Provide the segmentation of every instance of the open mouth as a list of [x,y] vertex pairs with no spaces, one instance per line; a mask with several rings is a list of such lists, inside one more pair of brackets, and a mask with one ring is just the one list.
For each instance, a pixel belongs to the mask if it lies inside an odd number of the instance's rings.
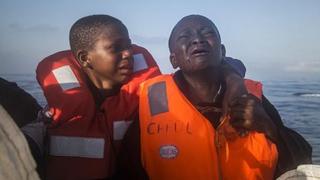
[[193,50],[191,54],[193,56],[201,56],[209,54],[209,51],[207,49],[203,48],[197,48]]
[[124,73],[127,74],[127,73],[131,73],[133,69],[131,62],[130,64],[129,61],[123,61],[119,66],[119,70]]

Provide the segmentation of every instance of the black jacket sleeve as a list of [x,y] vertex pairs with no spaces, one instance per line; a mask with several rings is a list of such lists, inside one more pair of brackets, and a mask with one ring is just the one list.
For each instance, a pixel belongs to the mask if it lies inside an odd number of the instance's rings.
[[279,138],[278,140],[277,147],[279,156],[278,158],[278,162],[275,174],[276,178],[277,177],[289,170],[295,169],[298,165],[303,164],[312,164],[312,148],[310,144],[299,134],[293,130],[285,126],[284,125],[278,112],[275,107],[271,104],[264,95],[262,98],[262,104],[265,110],[272,120],[278,129]]
[[[21,88],[14,82],[10,82],[0,77],[0,103],[12,118],[19,128],[35,120],[36,120],[38,112],[42,108],[38,103],[35,98],[34,98],[28,93]],[[44,158],[36,143],[29,136],[25,135],[27,141],[33,157],[37,164],[37,171],[42,179],[43,178],[44,166]]]
[[2,78],[0,78],[0,103],[6,110],[10,115],[18,126],[19,127],[21,127],[29,123],[37,118],[37,114],[40,109],[42,109],[42,108],[38,103],[35,98],[33,98],[30,94],[26,92],[18,86],[17,85],[16,83],[10,82]]

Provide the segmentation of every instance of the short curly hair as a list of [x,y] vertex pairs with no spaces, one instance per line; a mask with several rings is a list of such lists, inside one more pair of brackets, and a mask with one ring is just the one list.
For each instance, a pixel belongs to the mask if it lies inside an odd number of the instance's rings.
[[92,49],[98,37],[102,32],[104,28],[112,26],[116,26],[128,33],[128,31],[125,25],[118,19],[108,15],[91,15],[82,18],[76,21],[72,26],[69,33],[69,39],[70,47],[74,55],[76,56],[77,51],[80,50],[85,49],[83,50],[88,50]]

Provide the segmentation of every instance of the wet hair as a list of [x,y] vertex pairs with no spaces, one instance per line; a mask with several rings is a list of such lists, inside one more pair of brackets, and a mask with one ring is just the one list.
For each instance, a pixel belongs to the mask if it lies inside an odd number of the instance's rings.
[[128,33],[128,31],[125,25],[119,20],[118,19],[108,15],[91,15],[82,18],[76,21],[72,26],[69,33],[69,41],[71,49],[74,55],[76,56],[77,51],[82,49],[87,50],[88,50],[92,49],[98,37],[102,32],[105,28],[115,26],[127,33]]
[[172,45],[173,41],[173,36],[176,32],[178,25],[179,27],[181,23],[189,19],[197,17],[199,18],[203,18],[207,20],[212,26],[213,28],[216,32],[220,41],[221,41],[220,33],[219,32],[217,27],[216,26],[211,20],[204,16],[200,15],[189,15],[184,17],[174,26],[174,27],[171,32],[168,43],[169,48],[170,52],[171,53],[173,49]]

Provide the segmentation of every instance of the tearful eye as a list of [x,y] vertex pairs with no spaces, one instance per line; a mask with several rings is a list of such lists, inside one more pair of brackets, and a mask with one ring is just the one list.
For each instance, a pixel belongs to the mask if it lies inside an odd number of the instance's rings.
[[108,49],[112,52],[116,53],[120,52],[124,50],[131,49],[132,45],[133,44],[129,43],[127,44],[115,44],[109,47]]
[[131,40],[130,43],[126,44],[124,49],[131,49],[132,47]]
[[202,35],[209,36],[214,35],[214,32],[212,31],[207,31],[202,33],[204,34]]
[[131,49],[132,48],[132,44],[131,39],[127,39],[127,40],[123,42],[123,48],[124,46],[123,50],[126,49]]
[[127,50],[132,48],[132,44],[130,39],[118,39],[118,40],[113,42],[110,46],[106,47],[106,49],[113,53],[119,53],[124,50]]
[[121,47],[117,44],[113,44],[113,45],[106,47],[107,50],[114,53],[120,51]]
[[178,37],[178,40],[182,40],[188,38],[190,36],[186,35],[182,35]]
[[182,40],[186,39],[190,37],[190,32],[188,31],[183,31],[185,32],[181,32],[178,37],[177,40]]
[[112,49],[114,52],[118,52],[121,51],[122,47],[119,45],[114,45],[112,48]]

